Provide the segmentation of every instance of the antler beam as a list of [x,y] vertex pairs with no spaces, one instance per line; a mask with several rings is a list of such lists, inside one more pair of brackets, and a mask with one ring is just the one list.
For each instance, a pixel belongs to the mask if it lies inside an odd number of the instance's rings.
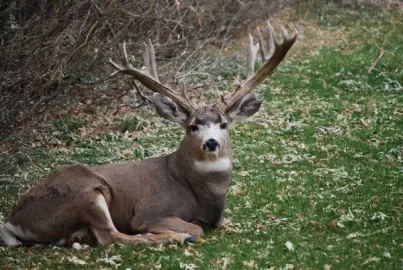
[[120,73],[129,75],[140,82],[146,87],[153,92],[159,93],[171,99],[177,103],[185,110],[190,114],[194,112],[198,108],[195,104],[183,94],[181,94],[162,84],[160,82],[158,78],[155,58],[155,54],[154,47],[149,39],[148,45],[145,43],[144,60],[143,66],[140,70],[133,67],[130,63],[128,59],[125,41],[123,44],[122,49],[123,53],[122,58],[122,64],[118,64],[111,59],[109,59],[109,63],[116,69],[110,76],[115,76]]
[[[254,45],[252,34],[249,34],[248,63],[248,78],[242,85],[237,87],[232,93],[222,99],[224,106],[224,112],[239,101],[245,96],[251,92],[268,77],[273,73],[275,69],[283,60],[287,53],[296,41],[299,32],[296,29],[294,34],[291,38],[286,30],[281,24],[280,27],[283,37],[283,43],[278,43],[274,30],[269,21],[268,23],[267,33],[268,35],[268,52],[265,51],[263,38],[259,28],[257,29],[258,31],[259,40],[258,44]],[[262,67],[254,74],[254,67],[257,53],[260,47],[262,60],[264,63]]]

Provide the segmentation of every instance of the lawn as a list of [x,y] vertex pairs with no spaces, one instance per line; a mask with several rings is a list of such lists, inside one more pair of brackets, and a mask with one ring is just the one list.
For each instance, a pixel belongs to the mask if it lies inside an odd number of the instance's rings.
[[[91,246],[78,249],[41,246],[13,249],[0,247],[0,269],[30,268],[51,269],[99,268],[142,269],[401,269],[403,265],[403,231],[402,227],[403,197],[403,25],[401,15],[376,11],[356,11],[330,8],[323,11],[320,16],[296,13],[293,24],[302,32],[298,43],[274,76],[257,90],[265,101],[260,112],[254,119],[239,124],[230,132],[235,154],[233,178],[228,196],[227,220],[221,229],[206,232],[204,243],[160,246],[130,246],[114,245],[106,247]],[[42,179],[51,169],[60,164],[79,162],[98,164],[139,159],[173,151],[183,135],[181,128],[159,120],[155,113],[150,119],[138,122],[142,127],[135,138],[128,138],[120,133],[107,132],[99,139],[77,140],[71,147],[56,147],[24,154],[1,176],[0,193],[1,212],[6,217],[22,192]],[[246,65],[240,62],[225,68],[216,88],[230,90],[227,76]],[[67,121],[54,125],[75,129],[81,125]],[[386,51],[369,73],[381,49]]]

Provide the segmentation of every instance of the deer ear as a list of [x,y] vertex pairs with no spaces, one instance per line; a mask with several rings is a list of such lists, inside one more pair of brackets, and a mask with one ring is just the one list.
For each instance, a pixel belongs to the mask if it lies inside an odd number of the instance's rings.
[[168,120],[176,122],[182,124],[185,122],[189,115],[177,104],[167,97],[158,93],[154,93],[152,97],[152,100],[156,109],[157,113],[162,117]]
[[255,94],[249,94],[229,108],[227,109],[225,113],[228,119],[232,122],[242,120],[247,118],[251,116],[257,112],[260,108],[262,101],[263,100],[258,99],[257,95]]

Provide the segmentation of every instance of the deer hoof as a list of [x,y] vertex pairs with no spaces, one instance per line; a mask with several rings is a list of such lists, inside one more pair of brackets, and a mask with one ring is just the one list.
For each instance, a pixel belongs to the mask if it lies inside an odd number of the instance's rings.
[[191,236],[186,237],[184,241],[184,243],[195,243],[196,242],[196,238],[195,237],[190,235]]

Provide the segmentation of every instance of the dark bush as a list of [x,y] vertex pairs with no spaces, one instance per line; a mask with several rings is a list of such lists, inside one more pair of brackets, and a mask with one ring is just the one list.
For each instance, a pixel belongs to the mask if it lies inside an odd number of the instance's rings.
[[[15,129],[22,127],[33,117],[47,110],[50,104],[62,105],[66,102],[73,100],[83,92],[81,87],[78,91],[73,85],[82,84],[87,85],[107,76],[108,69],[104,62],[110,57],[117,58],[120,43],[125,40],[128,44],[128,50],[139,59],[142,51],[142,43],[150,38],[156,46],[158,61],[174,66],[188,57],[204,41],[220,45],[229,28],[245,28],[251,20],[267,16],[270,10],[277,10],[276,1],[267,0],[243,2],[235,0],[209,1],[187,0],[183,1],[167,0],[136,1],[94,0],[71,0],[57,1],[35,0],[2,0],[0,4],[0,53],[1,57],[0,78],[1,89],[0,96],[0,142],[5,140]],[[100,91],[109,87],[86,86],[85,92],[95,90]]]

